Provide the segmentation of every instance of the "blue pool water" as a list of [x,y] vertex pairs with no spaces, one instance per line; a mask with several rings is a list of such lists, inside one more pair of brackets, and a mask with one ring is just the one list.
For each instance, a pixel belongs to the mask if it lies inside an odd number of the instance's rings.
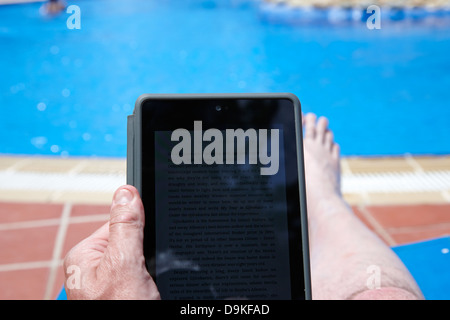
[[293,92],[301,99],[304,113],[311,111],[328,117],[344,155],[449,154],[450,147],[450,27],[446,26],[398,23],[382,24],[381,30],[369,30],[363,22],[351,25],[311,24],[292,24],[277,20],[275,24],[263,14],[258,1],[232,0],[174,0],[156,1],[134,0],[80,0],[75,2],[81,9],[81,30],[71,30],[66,27],[67,12],[53,18],[42,17],[39,13],[40,3],[0,6],[0,153],[74,156],[85,155],[124,157],[126,153],[126,116],[132,112],[136,98],[143,93],[267,92]]

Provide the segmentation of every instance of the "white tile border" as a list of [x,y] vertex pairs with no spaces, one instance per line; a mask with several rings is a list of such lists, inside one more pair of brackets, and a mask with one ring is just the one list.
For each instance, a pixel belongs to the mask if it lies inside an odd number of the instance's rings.
[[419,192],[444,192],[450,189],[450,171],[431,171],[425,172],[421,172],[385,173],[375,173],[353,174],[343,175],[342,180],[342,189],[343,193],[396,193]]
[[126,183],[126,176],[119,174],[94,174],[80,173],[76,174],[70,173],[53,173],[31,172],[22,172],[6,170],[0,171],[0,190],[31,190],[69,192],[67,191],[77,192],[81,191],[86,192],[114,192],[117,188]]
[[[124,174],[70,173],[56,173],[24,172],[5,170],[0,170],[0,190],[19,190],[40,191],[63,192],[101,192],[110,193],[114,192],[117,188],[126,183],[126,177]],[[450,189],[450,171],[417,171],[413,172],[360,173],[356,174],[349,173],[342,175],[342,193],[367,193],[438,192],[448,192]]]

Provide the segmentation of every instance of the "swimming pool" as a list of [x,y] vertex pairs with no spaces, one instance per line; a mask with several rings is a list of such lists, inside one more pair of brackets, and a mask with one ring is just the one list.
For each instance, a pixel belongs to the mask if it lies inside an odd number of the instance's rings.
[[450,89],[450,28],[446,26],[404,24],[400,23],[385,25],[379,30],[368,30],[364,24],[334,26],[329,24],[294,25],[283,23],[272,23],[263,18],[258,1],[232,0],[176,0],[156,1],[134,0],[81,0],[74,2],[81,8],[81,30],[71,30],[66,27],[67,13],[51,19],[39,15],[40,3],[0,6],[0,153],[75,156],[91,156],[126,157],[126,116],[132,112],[136,98],[143,93],[267,92],[293,92],[300,98],[304,112],[312,111],[328,117],[344,155],[450,154]]

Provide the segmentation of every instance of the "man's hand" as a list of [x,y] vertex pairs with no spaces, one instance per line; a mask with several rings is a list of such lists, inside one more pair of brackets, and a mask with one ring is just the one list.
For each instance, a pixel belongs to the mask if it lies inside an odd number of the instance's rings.
[[68,299],[160,299],[159,292],[152,278],[146,268],[143,253],[143,239],[145,215],[140,195],[134,187],[127,185],[119,188],[114,195],[110,215],[110,221],[104,225],[87,238],[74,247],[66,256],[64,262],[64,269],[66,280],[70,277],[74,266],[79,270],[80,280],[79,286],[71,286],[66,284],[65,288]]

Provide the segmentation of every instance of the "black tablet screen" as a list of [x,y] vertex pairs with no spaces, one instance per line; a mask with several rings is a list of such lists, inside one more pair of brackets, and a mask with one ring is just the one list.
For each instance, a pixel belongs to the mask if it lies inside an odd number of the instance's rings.
[[143,166],[142,189],[146,214],[145,253],[150,272],[154,277],[163,299],[216,299],[235,298],[258,299],[290,299],[302,297],[304,287],[301,251],[301,240],[299,190],[295,134],[294,110],[291,101],[283,99],[245,100],[199,100],[149,101],[142,109],[142,138]]

